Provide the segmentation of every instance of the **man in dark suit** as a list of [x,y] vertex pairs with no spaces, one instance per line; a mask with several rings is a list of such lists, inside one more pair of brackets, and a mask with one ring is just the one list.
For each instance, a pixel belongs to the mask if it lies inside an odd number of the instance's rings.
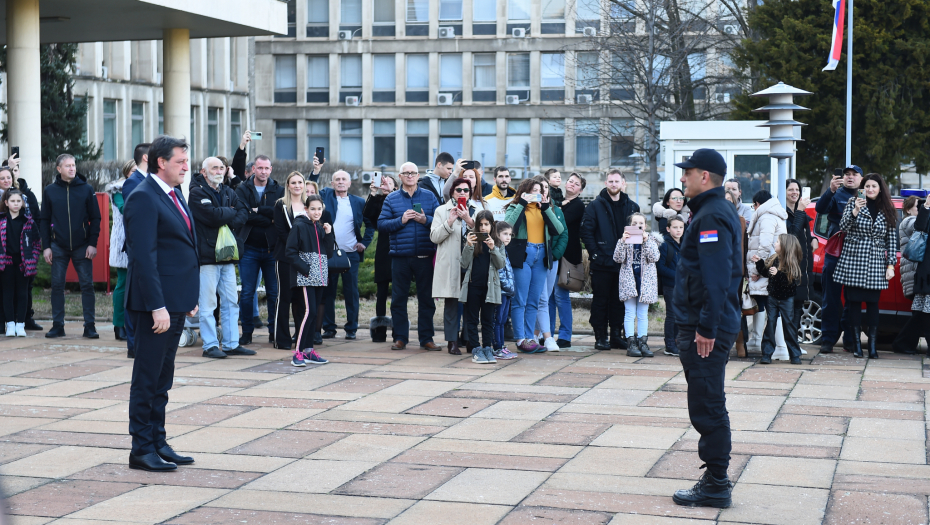
[[197,313],[199,294],[199,259],[196,236],[190,209],[178,188],[189,169],[188,145],[184,141],[168,136],[160,136],[151,145],[148,156],[151,174],[135,188],[125,204],[125,226],[128,250],[126,309],[135,329],[135,354],[129,405],[129,431],[132,437],[132,448],[129,460],[130,468],[152,471],[176,470],[178,464],[193,464],[193,458],[177,455],[166,442],[165,412],[174,372],[174,363],[185,315],[192,316]]
[[[139,143],[134,149],[134,161],[137,168],[123,184],[122,195],[125,203],[134,189],[142,182],[146,179],[148,172],[148,151],[151,145],[150,143]],[[124,323],[124,334],[127,344],[127,358],[134,358],[135,352],[134,332],[132,321],[129,316],[125,316]],[[124,243],[124,251],[128,251],[128,245]]]

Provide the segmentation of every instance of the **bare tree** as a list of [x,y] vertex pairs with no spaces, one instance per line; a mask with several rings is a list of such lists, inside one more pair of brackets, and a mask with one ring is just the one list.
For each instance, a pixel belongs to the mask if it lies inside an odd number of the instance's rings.
[[[606,27],[597,27],[581,46],[575,47],[574,64],[580,78],[576,80],[576,94],[592,93],[597,104],[575,106],[587,117],[609,117],[608,125],[600,127],[601,135],[611,141],[612,163],[636,150],[649,166],[650,198],[654,203],[659,197],[658,157],[660,153],[660,122],[674,120],[712,120],[722,118],[730,112],[729,94],[739,91],[737,79],[730,67],[726,53],[746,31],[745,19],[733,16],[732,8],[742,17],[739,0],[720,0],[716,3],[705,0],[607,0],[601,19],[607,22]],[[579,4],[598,0],[577,0]]]

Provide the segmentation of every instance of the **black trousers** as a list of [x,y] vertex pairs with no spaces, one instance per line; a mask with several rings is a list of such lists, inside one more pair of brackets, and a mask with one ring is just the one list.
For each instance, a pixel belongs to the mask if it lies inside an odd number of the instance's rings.
[[[289,317],[291,313],[287,305],[293,305],[292,298],[292,291],[290,285],[290,264],[286,262],[276,261],[276,277],[278,281],[277,286],[278,293],[275,314],[275,337],[274,348],[283,349],[291,349],[292,343],[292,338],[290,330]],[[299,318],[294,307],[294,320],[296,325]]]
[[376,301],[376,316],[386,316],[386,306],[387,300],[390,294],[390,282],[377,282]]
[[297,350],[314,349],[314,335],[319,334],[323,319],[324,308],[323,298],[326,287],[321,287],[294,287],[290,292],[292,306],[294,310],[296,328],[298,336]]
[[479,340],[478,325],[480,319],[481,325],[481,335],[482,347],[494,347],[494,329],[496,305],[485,301],[488,290],[487,286],[480,286],[468,285],[467,303],[465,305],[465,319],[466,339],[473,348],[477,348]]
[[769,296],[767,300],[766,317],[767,321],[762,342],[762,355],[771,357],[774,353],[776,345],[775,341],[778,318],[782,318],[783,335],[791,358],[801,358],[801,350],[797,338],[797,332],[799,325],[794,319],[794,298],[779,299]]
[[726,476],[730,458],[731,447],[731,434],[724,390],[725,374],[725,367],[728,361],[730,349],[735,341],[735,334],[728,334],[718,330],[712,351],[705,359],[697,355],[697,344],[695,340],[695,331],[693,327],[679,327],[677,342],[688,388],[688,409],[691,424],[701,436],[698,445],[698,455],[713,475],[719,479]]
[[916,312],[912,311],[911,316],[904,326],[895,338],[892,345],[893,351],[897,353],[916,353],[919,345],[921,336],[925,337],[930,345],[930,314],[921,312]]
[[132,454],[139,455],[151,453],[166,445],[165,416],[165,409],[168,402],[168,393],[173,383],[175,359],[186,313],[180,312],[169,312],[170,326],[166,332],[156,335],[153,330],[153,316],[151,312],[127,310],[127,314],[132,320],[135,331],[135,359],[133,365],[129,404],[129,431],[132,437]]
[[[863,301],[855,301],[856,296],[850,297],[850,291],[856,292],[845,286],[844,291],[846,311],[848,315],[849,327],[858,327],[862,328],[869,327],[878,327],[879,323],[879,305],[878,301],[871,302],[863,302],[866,306],[866,315],[863,323],[862,307]],[[854,337],[859,337],[859,334],[853,334]]]
[[23,275],[20,268],[21,256],[15,253],[11,254],[12,262],[7,265],[0,275],[0,282],[2,282],[2,293],[4,318],[6,322],[25,323],[28,305],[30,280]]
[[591,270],[591,276],[593,293],[590,320],[590,324],[596,332],[602,331],[607,332],[609,327],[618,330],[622,330],[624,317],[624,304],[619,299],[619,272],[615,271]]
[[410,326],[407,309],[407,303],[411,281],[415,281],[418,303],[418,338],[421,346],[433,341],[434,331],[433,317],[436,309],[432,294],[433,264],[432,257],[404,257],[394,256],[392,262],[392,300],[391,311],[395,339],[409,344],[409,334]]

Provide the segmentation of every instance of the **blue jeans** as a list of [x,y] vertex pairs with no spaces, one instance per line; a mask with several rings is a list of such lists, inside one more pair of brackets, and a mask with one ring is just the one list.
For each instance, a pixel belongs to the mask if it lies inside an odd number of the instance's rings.
[[637,324],[635,333],[637,337],[643,337],[648,335],[648,312],[649,304],[640,302],[638,297],[634,297],[624,301],[624,330],[629,338],[634,334],[634,320]]
[[324,313],[323,330],[335,332],[337,328],[335,320],[335,302],[337,291],[337,283],[341,276],[343,293],[346,310],[346,323],[343,329],[348,333],[356,332],[358,327],[359,300],[358,279],[359,267],[362,255],[355,251],[347,251],[346,254],[350,262],[350,270],[341,274],[337,273],[330,273],[328,286],[324,296]]
[[[258,300],[258,295],[254,293],[253,306],[253,318],[256,318],[260,316]],[[256,282],[256,283],[260,283],[262,279],[262,273],[260,269]]]
[[540,296],[546,284],[547,271],[545,267],[545,246],[541,244],[527,243],[526,258],[522,268],[514,268],[515,286],[516,295],[513,299],[512,320],[515,338],[518,342],[532,336],[537,317]]
[[237,298],[235,264],[215,264],[200,266],[200,294],[199,298],[200,314],[200,332],[204,350],[220,346],[214,314],[218,293],[220,300],[220,316],[222,328],[222,349],[236,349],[239,345],[239,333],[236,321],[239,316],[239,308]]
[[51,246],[53,257],[51,268],[51,301],[53,321],[54,326],[64,326],[65,307],[64,292],[66,277],[69,261],[72,262],[78,276],[81,290],[84,324],[84,328],[93,327],[95,322],[95,298],[92,272],[93,272],[92,260],[86,258],[87,245],[71,250],[53,242]]
[[822,285],[823,290],[822,299],[823,304],[822,325],[822,344],[834,345],[839,339],[841,333],[843,333],[844,347],[850,348],[853,344],[851,339],[844,329],[848,317],[848,313],[842,302],[842,295],[843,285],[834,281],[833,277],[839,258],[825,256],[822,274]]
[[[558,339],[562,340],[571,341],[573,330],[572,318],[573,320],[573,312],[571,303],[570,292],[556,284],[553,293],[553,297],[550,301],[550,314],[551,326],[555,329],[555,312],[558,311],[559,324]],[[553,299],[557,308],[552,309]]]
[[431,257],[410,257],[394,256],[392,262],[392,296],[391,313],[393,321],[394,340],[409,343],[409,334],[410,326],[407,309],[407,303],[411,281],[415,281],[418,303],[418,338],[421,346],[433,341],[434,331],[433,318],[436,308],[432,296],[433,262]]
[[506,321],[510,314],[511,304],[511,297],[503,294],[501,296],[501,304],[497,306],[494,330],[494,349],[499,350],[503,348],[505,343],[504,338],[504,334]]
[[269,318],[269,333],[274,335],[274,321],[276,311],[277,289],[275,262],[272,252],[266,249],[261,249],[246,245],[239,264],[241,282],[240,307],[239,315],[243,334],[252,334],[254,330],[252,311],[248,305],[253,304],[260,270],[264,277]]
[[552,268],[548,269],[546,275],[546,281],[544,287],[540,296],[536,320],[535,328],[539,330],[541,334],[548,333],[553,333],[551,328],[555,323],[551,319],[555,314],[554,301],[550,302],[553,293],[558,274],[558,266],[555,262]]

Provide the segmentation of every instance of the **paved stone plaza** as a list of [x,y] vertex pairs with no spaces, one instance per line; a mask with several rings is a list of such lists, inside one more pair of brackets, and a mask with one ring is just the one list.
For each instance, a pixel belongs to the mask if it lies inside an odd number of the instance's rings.
[[577,351],[533,355],[492,365],[473,364],[468,357],[411,349],[400,352],[366,341],[330,340],[318,350],[331,364],[293,369],[289,353],[254,344],[258,356],[202,359],[200,346],[180,349],[168,417],[169,442],[177,451],[194,455],[197,463],[172,473],[154,474],[128,469],[127,404],[132,363],[108,326],[98,325],[102,340],[84,340],[79,324],[68,323],[66,339],[45,340],[40,333],[0,340],[0,481],[13,524],[75,524],[102,523],[411,525],[630,524],[927,524],[930,469],[927,464],[927,377],[921,357],[883,353],[876,362],[841,353],[818,357],[813,346],[801,365],[754,365],[752,360],[732,360],[728,367],[727,395],[733,431],[733,507],[725,510],[677,507],[670,498],[674,490],[690,486],[700,475],[696,433],[690,429],[686,408],[686,385],[677,358],[635,359],[620,351],[592,352],[593,337],[576,338]]

